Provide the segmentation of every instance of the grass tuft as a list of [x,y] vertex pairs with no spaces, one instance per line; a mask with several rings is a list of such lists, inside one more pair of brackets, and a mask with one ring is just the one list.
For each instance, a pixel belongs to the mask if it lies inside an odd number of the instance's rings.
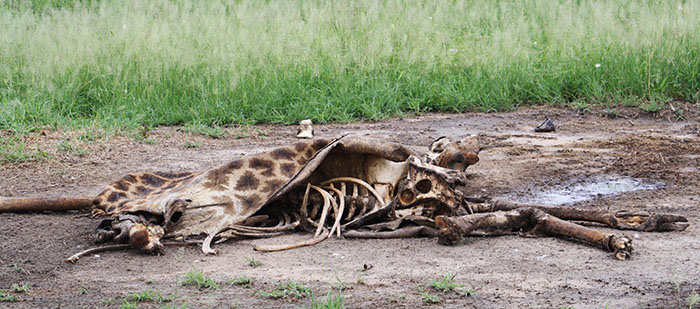
[[256,268],[263,265],[261,262],[256,260],[252,257],[246,257],[246,259],[248,263],[248,265],[254,268]]
[[698,292],[693,291],[688,297],[687,301],[688,309],[692,309],[695,308],[696,305],[700,304],[700,294],[696,293]]
[[0,302],[16,302],[17,300],[18,299],[14,296],[8,293],[4,290],[0,290]]
[[205,275],[202,271],[194,268],[192,270],[184,274],[184,279],[180,282],[182,286],[193,286],[201,290],[203,289],[210,290],[216,290],[220,289],[219,284],[209,277]]
[[268,298],[276,299],[285,298],[292,298],[294,299],[303,298],[311,295],[311,287],[292,281],[288,281],[286,282],[280,282],[276,288],[269,292],[262,291],[258,291],[257,294],[263,297]]
[[324,298],[319,300],[313,298],[310,308],[315,309],[341,309],[345,308],[345,299],[340,290],[334,295],[332,290],[329,290],[328,294]]
[[145,302],[147,301],[160,303],[172,301],[172,297],[167,297],[156,291],[147,290],[142,292],[130,294],[125,297],[125,300],[129,301],[138,302]]
[[428,303],[439,303],[441,300],[438,296],[429,294],[425,292],[422,293],[423,302]]
[[28,283],[26,284],[21,285],[21,286],[15,283],[16,284],[12,284],[11,289],[13,292],[18,293],[22,293],[29,292],[31,287],[31,284]]
[[202,145],[201,144],[200,142],[192,141],[187,141],[182,144],[182,145],[183,148],[188,149],[193,148],[197,148]]
[[234,279],[232,279],[226,282],[233,286],[236,285],[242,286],[246,288],[250,288],[253,284],[253,282],[251,278],[246,276],[247,277],[242,277]]
[[445,293],[452,291],[458,287],[463,287],[463,285],[454,283],[454,279],[456,276],[456,274],[449,274],[438,279],[430,279],[428,282],[428,286],[432,287],[436,290],[440,292]]

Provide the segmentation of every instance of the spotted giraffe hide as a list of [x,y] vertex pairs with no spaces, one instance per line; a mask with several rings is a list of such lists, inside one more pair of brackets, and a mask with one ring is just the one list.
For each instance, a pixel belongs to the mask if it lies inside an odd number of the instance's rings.
[[380,175],[386,168],[375,168],[403,164],[413,152],[401,145],[350,135],[331,140],[318,139],[297,143],[291,146],[278,148],[262,153],[249,156],[203,172],[165,173],[142,173],[130,174],[111,184],[93,200],[94,206],[108,215],[149,213],[151,218],[162,218],[153,223],[165,226],[165,238],[215,233],[227,226],[239,223],[251,216],[267,204],[296,187],[311,181],[341,176],[357,177],[388,185],[384,193],[389,199],[391,192],[403,175]]

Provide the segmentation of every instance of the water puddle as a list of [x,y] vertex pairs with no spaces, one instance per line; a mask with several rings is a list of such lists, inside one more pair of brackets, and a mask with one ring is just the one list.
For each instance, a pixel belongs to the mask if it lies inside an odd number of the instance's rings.
[[601,197],[613,196],[628,192],[643,190],[651,190],[661,188],[666,184],[662,182],[654,182],[644,179],[638,179],[616,176],[605,177],[583,180],[579,180],[566,185],[558,186],[540,190],[532,190],[528,193],[515,196],[509,196],[509,198],[522,203],[526,203],[550,205],[556,205],[569,204]]

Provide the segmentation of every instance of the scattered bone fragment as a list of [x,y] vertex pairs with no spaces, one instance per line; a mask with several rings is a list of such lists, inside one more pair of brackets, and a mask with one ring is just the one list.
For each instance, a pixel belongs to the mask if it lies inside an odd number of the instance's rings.
[[313,138],[314,132],[312,126],[312,122],[310,119],[306,119],[301,121],[297,132],[297,138]]

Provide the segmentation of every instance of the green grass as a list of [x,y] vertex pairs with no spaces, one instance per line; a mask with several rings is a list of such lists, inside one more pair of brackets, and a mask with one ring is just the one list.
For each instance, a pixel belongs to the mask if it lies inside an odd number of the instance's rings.
[[438,296],[429,294],[424,292],[422,294],[423,302],[428,303],[439,303],[441,300]]
[[58,151],[59,150],[64,152],[68,152],[78,156],[82,156],[86,154],[86,152],[85,151],[78,148],[72,144],[71,144],[69,140],[65,139],[61,141],[57,144]]
[[252,257],[246,257],[246,259],[248,263],[248,265],[254,268],[256,268],[262,265],[262,263],[261,262],[256,260]]
[[158,305],[162,308],[186,308],[187,306],[185,303],[177,305],[175,296],[163,296],[161,292],[150,290],[130,294],[122,298],[113,298],[113,297],[102,299],[102,302],[106,307],[114,304],[119,304],[119,309],[129,309],[138,308],[140,303],[153,303]]
[[263,297],[268,298],[276,299],[285,298],[292,298],[294,299],[303,298],[311,295],[311,287],[292,281],[288,281],[286,282],[280,282],[272,291],[268,292],[262,291],[258,291],[257,294]]
[[430,279],[428,282],[428,286],[429,286],[440,292],[445,293],[452,291],[458,287],[463,287],[463,285],[455,283],[454,280],[456,274],[449,274],[438,279]]
[[137,309],[138,307],[137,302],[135,301],[132,302],[125,299],[122,299],[122,302],[118,308],[121,309]]
[[251,278],[246,276],[245,277],[241,277],[229,280],[226,282],[228,283],[232,286],[237,285],[242,286],[246,288],[250,288],[253,284],[253,282]]
[[31,284],[25,284],[21,285],[21,286],[15,283],[16,284],[12,284],[11,289],[13,292],[18,293],[22,293],[29,292],[31,288]]
[[[5,162],[12,163],[18,163],[35,161],[44,158],[51,157],[48,153],[38,148],[33,151],[27,147],[24,136],[25,133],[15,132],[3,138],[0,131],[0,164]],[[16,269],[19,268],[20,267],[16,265]]]
[[700,304],[700,294],[696,293],[698,292],[693,291],[688,297],[687,300],[687,304],[689,309],[695,308],[696,306],[696,305]]
[[334,296],[332,289],[328,293],[324,298],[320,299],[313,299],[311,304],[309,308],[314,309],[341,309],[345,308],[345,299],[341,292],[340,288]]
[[18,299],[14,296],[8,293],[4,290],[0,290],[0,302],[16,302],[17,300]]
[[219,284],[212,279],[206,275],[200,270],[193,268],[192,270],[184,274],[184,279],[180,283],[181,285],[186,286],[193,286],[201,290],[203,289],[210,290],[216,290],[220,289]]
[[183,148],[188,149],[192,148],[196,148],[200,146],[201,146],[201,144],[200,142],[192,141],[185,141],[182,145]]
[[[108,129],[177,124],[186,124],[205,135],[220,136],[219,125],[265,122],[293,123],[310,117],[315,123],[345,122],[357,119],[377,120],[393,115],[429,111],[457,112],[507,110],[530,104],[612,103],[631,102],[654,111],[670,99],[700,100],[700,5],[693,1],[565,1],[465,1],[392,0],[382,1],[301,1],[215,0],[211,1],[129,0],[2,0],[0,8],[0,130],[26,131],[41,126],[76,128],[95,126]],[[20,155],[4,161],[27,160]]]
[[145,302],[147,301],[160,303],[172,301],[172,297],[167,297],[156,291],[148,290],[142,292],[130,294],[125,297],[125,300],[129,301],[138,302]]

